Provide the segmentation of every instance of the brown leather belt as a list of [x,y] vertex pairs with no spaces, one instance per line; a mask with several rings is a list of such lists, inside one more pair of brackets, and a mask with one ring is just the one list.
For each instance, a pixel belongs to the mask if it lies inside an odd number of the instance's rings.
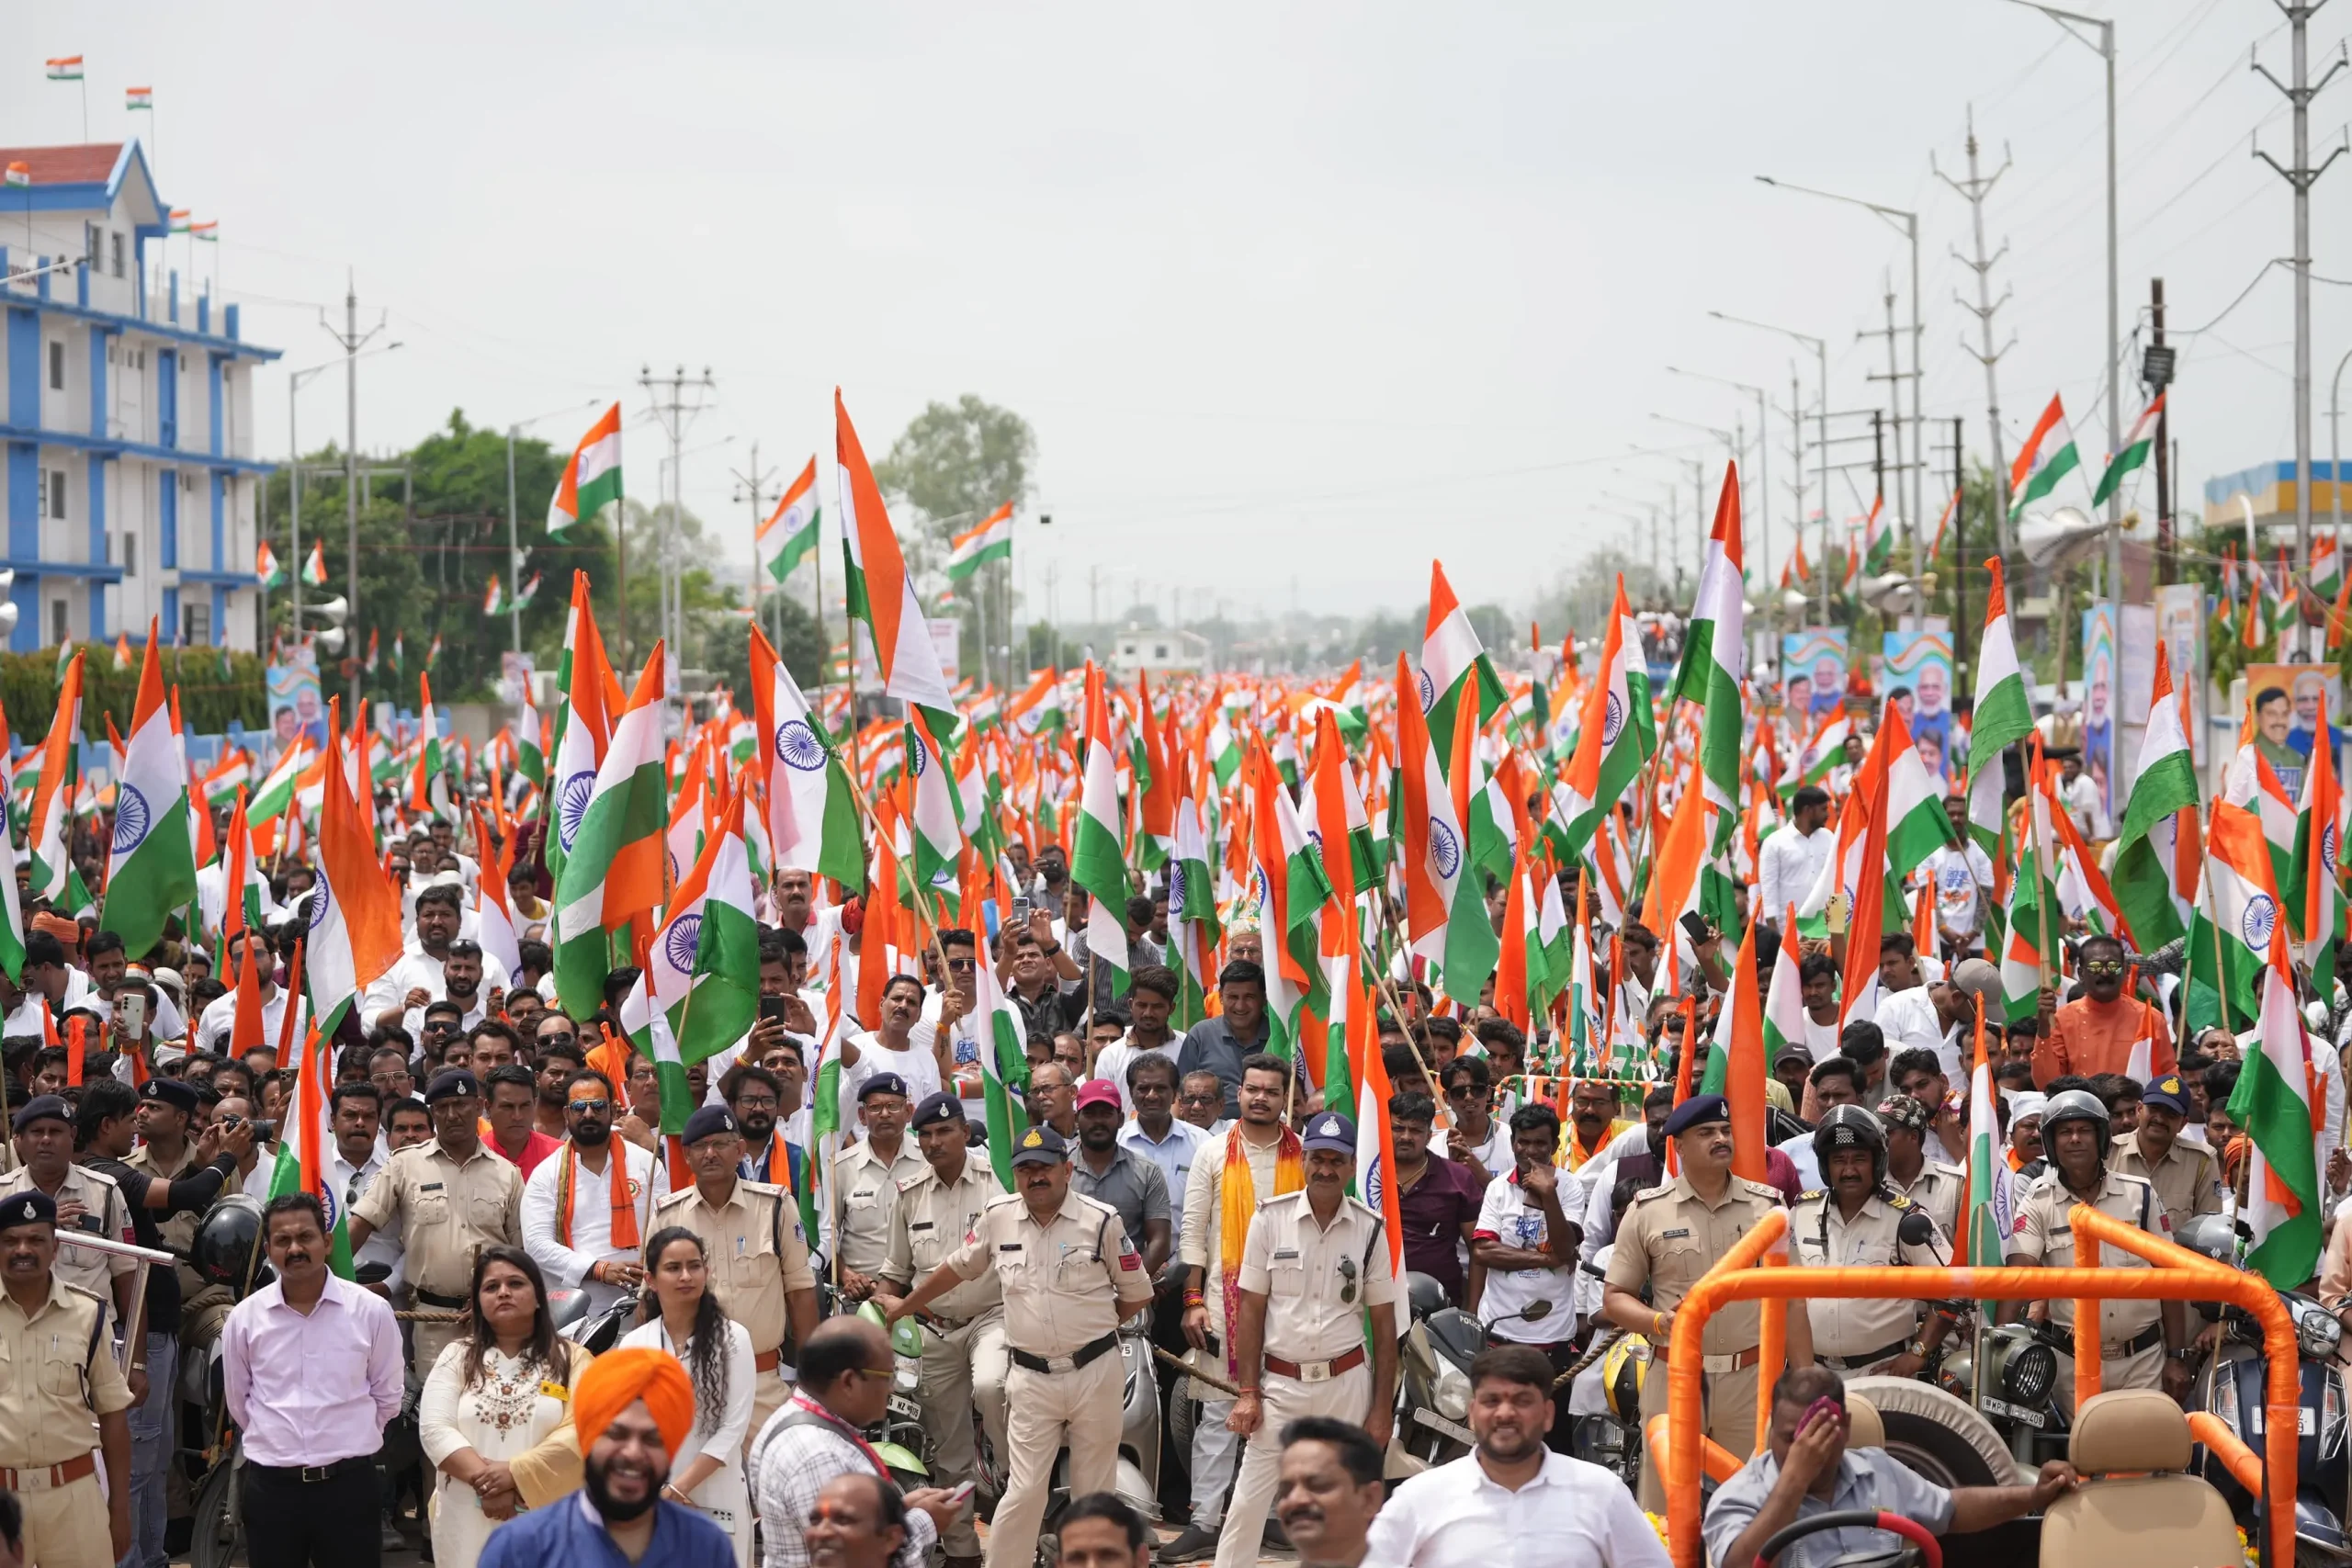
[[0,1487],[16,1493],[58,1489],[96,1472],[96,1450],[78,1457],[43,1470],[33,1469],[20,1470],[0,1469]]
[[755,1371],[763,1373],[772,1371],[777,1369],[781,1363],[780,1348],[756,1353],[754,1359]]
[[1359,1347],[1339,1357],[1326,1361],[1297,1363],[1269,1355],[1263,1357],[1263,1364],[1266,1371],[1300,1382],[1311,1383],[1329,1381],[1363,1363],[1366,1358],[1363,1348]]
[[1713,1355],[1702,1355],[1702,1372],[1711,1375],[1723,1375],[1757,1365],[1760,1359],[1760,1345],[1739,1351]]

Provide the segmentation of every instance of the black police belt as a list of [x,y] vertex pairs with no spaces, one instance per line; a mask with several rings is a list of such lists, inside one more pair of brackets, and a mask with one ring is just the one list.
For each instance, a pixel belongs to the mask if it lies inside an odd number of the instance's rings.
[[1905,1352],[1910,1344],[1910,1337],[1906,1336],[1875,1350],[1849,1356],[1821,1355],[1819,1360],[1844,1371],[1857,1371],[1891,1359]]
[[1010,1358],[1014,1365],[1035,1372],[1048,1374],[1070,1372],[1080,1370],[1116,1347],[1118,1337],[1115,1329],[1083,1346],[1068,1357],[1051,1358],[1043,1357],[1017,1348],[1010,1349]]
[[[2136,1355],[2163,1342],[2163,1325],[2159,1321],[2131,1339],[2119,1342],[2108,1341],[2102,1342],[2101,1350],[2102,1359],[2120,1359]],[[2072,1350],[2060,1352],[2072,1359]]]

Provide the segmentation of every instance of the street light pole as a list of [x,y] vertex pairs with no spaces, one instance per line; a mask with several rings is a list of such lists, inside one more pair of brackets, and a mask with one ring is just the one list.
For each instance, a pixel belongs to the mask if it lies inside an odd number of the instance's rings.
[[[1817,409],[1817,480],[1819,491],[1820,547],[1815,568],[1820,579],[1820,619],[1826,626],[1830,613],[1828,571],[1829,507],[1826,421],[1828,399],[1827,390],[1826,340],[1792,330],[1711,310],[1709,317],[1731,324],[1736,324],[1774,333],[1812,348],[1816,357],[1819,380],[1819,403]],[[1802,504],[1796,529],[1802,530]],[[1802,412],[1792,408],[1792,418]]]

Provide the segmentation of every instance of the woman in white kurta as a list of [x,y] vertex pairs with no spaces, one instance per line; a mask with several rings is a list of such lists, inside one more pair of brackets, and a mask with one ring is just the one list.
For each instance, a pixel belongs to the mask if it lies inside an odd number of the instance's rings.
[[543,1276],[522,1248],[497,1247],[485,1249],[477,1261],[472,1289],[472,1333],[447,1346],[429,1372],[420,1400],[420,1436],[424,1456],[437,1470],[429,1519],[436,1568],[474,1568],[491,1532],[526,1508],[543,1506],[579,1485],[581,1461],[571,1415],[571,1390],[592,1356],[556,1335],[547,1305]]
[[665,1349],[684,1364],[695,1389],[696,1410],[693,1431],[671,1460],[671,1479],[662,1493],[666,1499],[698,1508],[732,1539],[738,1568],[749,1568],[754,1520],[741,1457],[754,1405],[756,1371],[750,1337],[743,1327],[729,1319],[707,1287],[707,1261],[702,1242],[693,1232],[673,1225],[654,1234],[644,1251],[650,1319],[624,1336],[621,1345]]

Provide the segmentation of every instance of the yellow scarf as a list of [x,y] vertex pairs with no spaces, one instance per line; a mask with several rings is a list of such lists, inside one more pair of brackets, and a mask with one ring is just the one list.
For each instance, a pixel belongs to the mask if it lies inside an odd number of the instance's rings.
[[[1229,1375],[1239,1377],[1232,1325],[1238,1322],[1241,1257],[1258,1201],[1240,1123],[1237,1122],[1228,1132],[1222,1175],[1219,1256],[1227,1364]],[[1283,1125],[1277,1149],[1273,1197],[1297,1191],[1304,1188],[1303,1144],[1297,1134]]]

